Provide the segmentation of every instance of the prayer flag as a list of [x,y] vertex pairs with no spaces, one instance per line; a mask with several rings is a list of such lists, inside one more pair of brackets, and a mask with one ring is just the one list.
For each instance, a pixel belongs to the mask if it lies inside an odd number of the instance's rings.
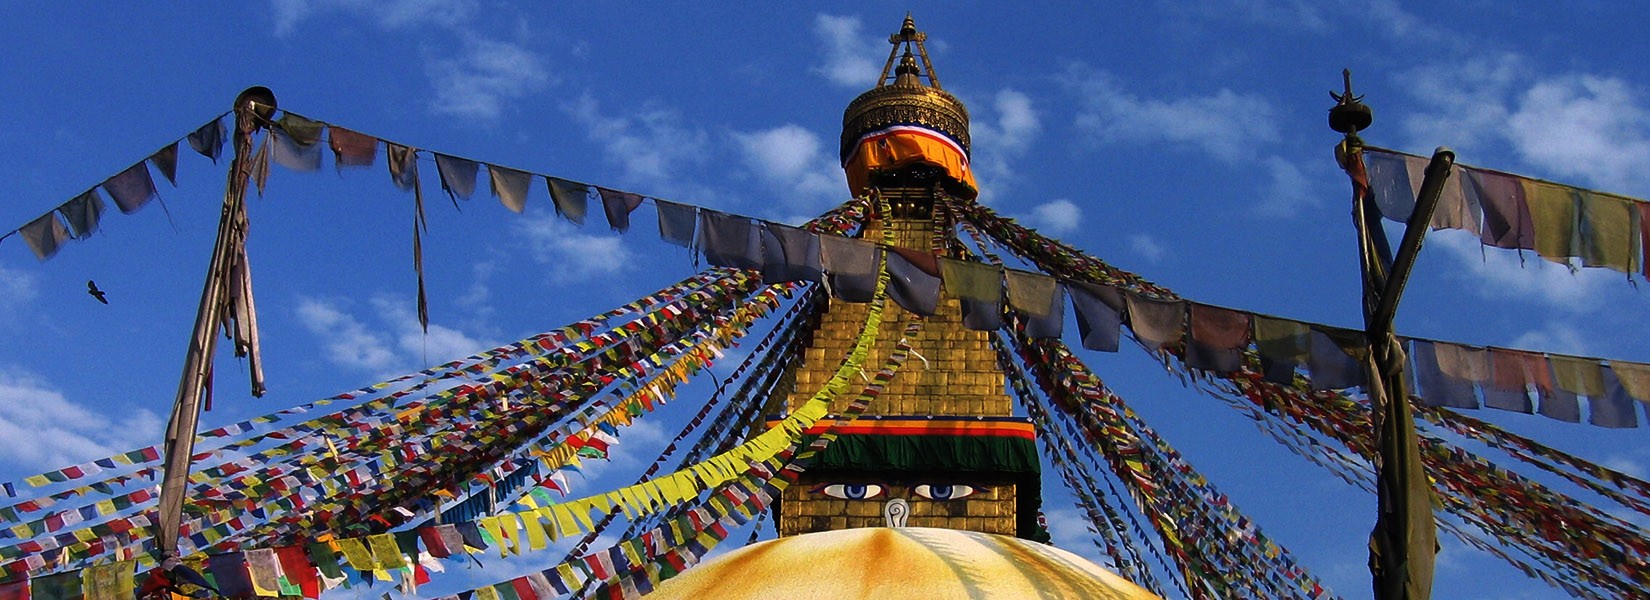
[[154,197],[156,192],[150,173],[144,162],[139,162],[104,182],[102,186],[105,191],[123,213],[130,214],[138,210]]
[[156,169],[176,188],[176,175],[178,148],[177,142],[173,142],[154,153],[147,160]]
[[518,214],[524,211],[532,175],[528,173],[494,165],[488,165],[492,195],[498,198],[505,207]]
[[1125,302],[1116,288],[1085,282],[1071,281],[1066,283],[1075,312],[1082,347],[1094,351],[1117,352],[1120,340],[1120,330]]
[[630,225],[629,215],[643,203],[643,197],[637,194],[610,189],[598,186],[597,190],[603,204],[604,212],[611,229],[621,233],[627,232]]
[[1434,343],[1426,340],[1411,340],[1411,355],[1414,366],[1414,375],[1418,389],[1416,393],[1424,403],[1430,406],[1475,409],[1479,407],[1478,400],[1474,392],[1473,383],[1446,373],[1439,361],[1439,353]]
[[910,261],[900,247],[887,254],[889,279],[888,296],[904,309],[913,313],[925,316],[933,316],[937,310],[941,281],[939,277],[925,272]]
[[452,198],[468,200],[474,193],[479,166],[477,162],[467,159],[434,152],[442,187]]
[[554,204],[558,213],[575,224],[583,225],[588,209],[589,185],[553,177],[547,177],[547,184]]
[[39,261],[44,261],[54,256],[58,251],[61,244],[70,239],[70,234],[61,221],[57,216],[57,212],[53,211],[40,216],[18,230],[21,236]]
[[769,283],[789,281],[803,281],[822,282],[819,235],[805,230],[775,223],[766,223],[762,231],[763,257],[763,280]]
[[1535,249],[1542,257],[1554,262],[1567,263],[1567,257],[1574,256],[1576,229],[1576,199],[1569,188],[1550,183],[1522,178],[1520,182],[1524,189],[1534,228]]
[[1248,345],[1251,326],[1249,314],[1218,307],[1193,303],[1190,307],[1190,334],[1185,361],[1189,367],[1207,371],[1226,372],[1239,371],[1242,367],[1242,351]]
[[203,125],[193,132],[189,134],[186,138],[192,149],[216,163],[221,155],[225,139],[227,135],[227,128],[222,122],[221,117]]
[[1628,394],[1615,373],[1610,367],[1602,367],[1601,376],[1604,389],[1602,394],[1589,396],[1589,422],[1597,426],[1612,428],[1633,428],[1638,426],[1638,422],[1636,404]]
[[820,235],[822,266],[828,276],[829,288],[834,296],[844,301],[861,303],[873,300],[881,259],[881,249],[874,245],[860,240],[830,235]]
[[417,156],[417,149],[386,142],[387,162],[392,181],[399,190],[406,191],[414,191],[419,183]]
[[[962,306],[964,327],[975,330],[995,330],[1002,327],[1001,308],[1003,293],[1003,270],[999,267],[982,263],[941,257],[938,262],[945,290],[959,299]],[[1080,327],[1083,308],[1079,307]]]
[[1635,245],[1639,236],[1633,221],[1638,215],[1631,200],[1610,194],[1582,192],[1579,204],[1579,252],[1583,266],[1598,266],[1629,274],[1636,270],[1638,256]]
[[60,206],[59,210],[63,215],[73,236],[78,239],[85,239],[98,229],[101,217],[106,205],[94,187]]
[[1185,301],[1175,300],[1157,300],[1128,292],[1125,296],[1128,312],[1129,324],[1135,336],[1150,352],[1157,354],[1165,344],[1178,342],[1184,337],[1186,306]]
[[663,200],[656,200],[655,205],[658,212],[661,239],[667,243],[691,249],[694,240],[695,226],[697,219],[697,207]]
[[322,149],[318,143],[325,125],[287,113],[277,123],[277,127],[270,129],[270,135],[275,138],[272,160],[286,168],[300,172],[312,172],[320,169]]
[[1309,374],[1313,390],[1341,389],[1363,385],[1366,381],[1366,369],[1361,359],[1367,348],[1362,332],[1335,328],[1311,327],[1310,355],[1308,361]]
[[1413,212],[1416,200],[1408,167],[1403,155],[1367,148],[1363,155],[1368,174],[1370,188],[1382,216],[1388,219],[1400,222],[1407,222]]
[[1524,195],[1524,188],[1516,178],[1500,173],[1462,167],[1460,171],[1462,188],[1469,201],[1475,201],[1481,208],[1483,215],[1483,225],[1480,239],[1483,244],[1506,249],[1534,249],[1535,232],[1529,208]]
[[698,248],[703,252],[708,263],[715,266],[743,269],[759,268],[763,262],[761,240],[756,223],[745,217],[705,209],[700,212],[700,219]]
[[329,126],[328,130],[329,144],[335,156],[335,167],[340,169],[344,167],[364,167],[371,166],[375,161],[376,153],[379,140],[374,137],[335,126]]

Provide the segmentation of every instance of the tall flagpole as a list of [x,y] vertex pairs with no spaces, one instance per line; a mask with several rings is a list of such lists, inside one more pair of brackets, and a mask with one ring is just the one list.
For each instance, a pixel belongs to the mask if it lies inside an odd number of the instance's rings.
[[252,87],[242,92],[234,102],[235,128],[232,139],[234,157],[230,167],[218,230],[164,443],[164,469],[160,496],[158,501],[159,519],[155,529],[156,550],[161,560],[179,558],[178,545],[184,502],[203,391],[211,384],[212,362],[218,324],[224,322],[231,277],[230,271],[236,259],[243,254],[247,227],[244,200],[252,169],[252,136],[273,114],[277,103],[271,91],[263,87]]
[[1336,148],[1337,161],[1351,178],[1353,187],[1353,218],[1358,237],[1362,272],[1365,331],[1370,347],[1366,390],[1371,402],[1373,432],[1376,436],[1378,516],[1370,537],[1370,567],[1377,600],[1425,600],[1430,598],[1437,545],[1431,486],[1420,457],[1405,373],[1406,355],[1392,328],[1396,311],[1453,164],[1453,152],[1440,147],[1432,157],[1396,256],[1389,250],[1363,160],[1363,143],[1357,134],[1372,122],[1372,111],[1352,93],[1349,71],[1343,71],[1344,93],[1331,95],[1338,103],[1330,110],[1330,128],[1346,135]]

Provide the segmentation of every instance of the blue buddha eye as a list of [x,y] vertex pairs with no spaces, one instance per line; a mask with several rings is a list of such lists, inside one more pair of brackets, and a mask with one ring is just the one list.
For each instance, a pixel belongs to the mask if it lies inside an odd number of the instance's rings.
[[830,497],[841,499],[864,500],[871,499],[881,496],[886,490],[886,485],[874,484],[822,484],[814,487],[810,491],[823,494]]
[[911,488],[916,495],[927,499],[939,501],[962,499],[983,491],[983,488],[969,485],[955,484],[920,484]]

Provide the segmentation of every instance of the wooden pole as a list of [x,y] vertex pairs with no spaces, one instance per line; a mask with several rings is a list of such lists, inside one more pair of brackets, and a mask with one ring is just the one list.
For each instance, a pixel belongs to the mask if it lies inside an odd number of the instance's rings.
[[1422,463],[1409,400],[1404,351],[1392,328],[1396,311],[1453,164],[1454,154],[1442,147],[1432,157],[1395,258],[1390,254],[1363,160],[1363,143],[1357,134],[1372,122],[1372,112],[1352,92],[1349,70],[1344,72],[1344,94],[1331,94],[1338,102],[1330,112],[1330,127],[1346,136],[1336,149],[1336,159],[1353,183],[1353,218],[1358,237],[1363,286],[1362,302],[1369,349],[1366,390],[1371,403],[1371,423],[1376,445],[1378,516],[1370,537],[1370,566],[1375,597],[1380,600],[1426,600],[1430,598],[1437,545],[1431,486]]
[[155,531],[156,548],[162,560],[178,557],[178,545],[184,502],[203,391],[210,385],[217,326],[224,318],[231,260],[243,251],[247,225],[244,202],[252,167],[252,136],[275,110],[275,98],[267,88],[253,87],[244,91],[236,98],[233,110],[236,123],[232,139],[234,157],[230,167],[218,230],[164,443],[165,452],[161,493],[158,501],[159,519]]

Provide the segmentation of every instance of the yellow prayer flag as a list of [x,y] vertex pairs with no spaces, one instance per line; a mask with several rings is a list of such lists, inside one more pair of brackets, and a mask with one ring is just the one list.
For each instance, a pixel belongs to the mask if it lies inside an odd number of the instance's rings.
[[535,551],[544,549],[548,544],[547,535],[537,512],[520,514],[528,548]]
[[134,561],[126,560],[103,565],[98,565],[86,568],[83,572],[84,600],[130,600],[134,587]]
[[558,504],[547,508],[551,513],[551,519],[555,526],[558,537],[567,537],[579,533],[571,504]]
[[385,533],[366,537],[366,543],[376,563],[382,568],[391,569],[405,567],[407,562],[399,547],[393,534]]
[[338,550],[344,557],[349,565],[358,571],[369,571],[377,568],[377,563],[360,538],[344,538],[337,541]]
[[497,545],[500,557],[506,557],[508,544],[500,522],[500,517],[496,516],[490,516],[478,519],[477,524],[487,532],[495,541]]

